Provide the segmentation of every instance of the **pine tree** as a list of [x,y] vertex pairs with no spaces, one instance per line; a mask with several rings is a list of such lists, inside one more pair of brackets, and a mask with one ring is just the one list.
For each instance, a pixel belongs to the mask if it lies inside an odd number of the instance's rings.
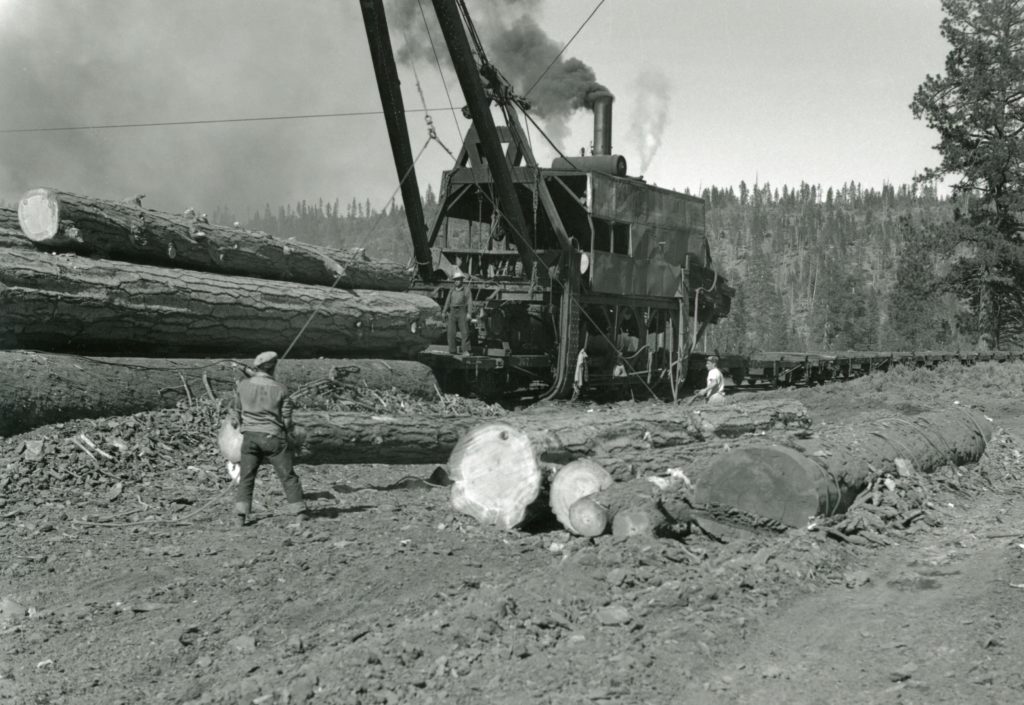
[[934,258],[936,251],[934,236],[930,237],[912,225],[907,217],[901,217],[900,230],[903,236],[903,244],[899,252],[896,270],[896,281],[889,297],[889,319],[894,335],[890,342],[895,347],[916,350],[926,349],[936,344],[940,330],[935,293],[939,285],[934,269]]
[[950,283],[970,309],[978,331],[996,348],[1024,333],[1024,255],[1021,215],[1024,210],[1024,0],[943,0],[941,31],[952,47],[945,61],[946,75],[927,76],[915,94],[911,106],[914,115],[939,133],[940,166],[927,169],[918,179],[925,184],[945,175],[957,178],[954,190],[971,198],[967,212],[946,232],[961,246]]

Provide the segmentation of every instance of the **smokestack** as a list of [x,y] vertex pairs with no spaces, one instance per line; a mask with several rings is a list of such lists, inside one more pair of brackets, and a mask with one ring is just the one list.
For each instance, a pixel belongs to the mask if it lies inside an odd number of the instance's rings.
[[587,100],[591,104],[594,115],[594,133],[592,155],[612,155],[612,103],[615,97],[605,89],[588,95]]

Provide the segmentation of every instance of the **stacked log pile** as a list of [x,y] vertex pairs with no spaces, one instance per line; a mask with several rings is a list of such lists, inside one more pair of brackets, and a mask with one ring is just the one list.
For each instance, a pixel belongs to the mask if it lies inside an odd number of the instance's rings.
[[[142,195],[125,201],[89,198],[50,189],[34,189],[21,198],[16,219],[10,209],[0,210],[0,350],[151,359],[152,365],[126,359],[127,374],[100,374],[97,363],[64,364],[60,355],[48,358],[60,371],[44,379],[25,372],[29,357],[0,359],[0,379],[11,392],[0,406],[0,435],[23,429],[29,424],[72,418],[77,414],[96,416],[167,406],[173,396],[152,391],[189,385],[183,380],[173,384],[174,357],[249,359],[260,350],[289,351],[289,359],[354,359],[359,372],[369,369],[366,357],[405,362],[441,335],[437,304],[428,297],[407,292],[412,273],[403,265],[370,260],[359,250],[338,250],[210,223],[191,209],[178,216],[141,207]],[[418,364],[412,375],[433,390],[434,380],[427,367]],[[137,390],[123,382],[128,376],[139,381]],[[386,383],[392,375],[377,376],[376,382]],[[107,373],[118,363],[107,360]]]

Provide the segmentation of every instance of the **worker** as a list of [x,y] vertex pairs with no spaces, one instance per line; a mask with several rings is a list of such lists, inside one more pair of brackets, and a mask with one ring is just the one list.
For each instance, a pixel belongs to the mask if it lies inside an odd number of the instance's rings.
[[456,270],[452,276],[454,286],[451,290],[445,303],[443,313],[448,313],[447,324],[447,334],[448,350],[450,354],[457,354],[456,332],[461,333],[462,347],[462,355],[468,355],[470,343],[469,322],[472,311],[472,294],[465,282],[465,274],[460,270]]
[[724,389],[724,378],[717,366],[719,360],[717,356],[711,355],[706,360],[706,366],[708,371],[706,387],[699,394],[703,395],[706,401],[711,404],[716,404],[724,402],[725,398]]
[[269,351],[258,354],[252,364],[252,375],[237,382],[234,404],[229,413],[229,420],[234,427],[239,428],[243,436],[240,461],[240,473],[234,508],[236,526],[244,526],[251,507],[256,475],[261,464],[268,460],[273,466],[285,493],[289,511],[301,520],[305,515],[304,495],[300,480],[294,471],[290,438],[293,431],[292,404],[287,387],[273,378],[279,358],[275,352]]

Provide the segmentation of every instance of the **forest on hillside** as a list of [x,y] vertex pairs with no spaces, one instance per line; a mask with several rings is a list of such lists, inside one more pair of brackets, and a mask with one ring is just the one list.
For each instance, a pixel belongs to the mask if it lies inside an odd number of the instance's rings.
[[[707,205],[706,224],[715,266],[737,290],[730,317],[708,331],[707,348],[731,352],[778,350],[821,352],[872,350],[977,349],[978,335],[955,296],[936,293],[950,254],[939,227],[953,220],[957,207],[951,200],[938,197],[934,188],[915,184],[868,189],[852,182],[834,190],[803,183],[795,187],[739,183],[739,187],[709,188],[702,193]],[[364,248],[368,256],[402,262],[411,260],[411,248],[403,206],[394,202],[377,211],[368,200],[354,198],[348,201],[306,201],[262,209],[245,219],[222,208],[213,214],[217,223],[239,222],[247,228],[340,248]],[[428,224],[436,215],[439,203],[429,187],[423,201]]]

